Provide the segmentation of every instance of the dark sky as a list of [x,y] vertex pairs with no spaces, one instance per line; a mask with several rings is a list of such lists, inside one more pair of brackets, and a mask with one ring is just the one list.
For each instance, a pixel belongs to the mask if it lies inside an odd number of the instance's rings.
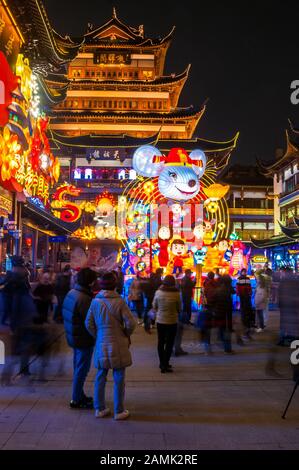
[[146,36],[165,36],[175,24],[175,35],[167,55],[165,74],[182,72],[188,64],[192,64],[189,78],[182,93],[179,105],[186,106],[190,104],[201,105],[208,96],[209,100],[206,112],[195,131],[197,136],[213,140],[226,140],[231,138],[237,130],[241,132],[237,149],[234,153],[232,161],[245,164],[249,162],[254,163],[256,155],[265,160],[274,158],[275,148],[285,146],[285,132],[290,118],[299,124],[299,106],[292,105],[290,101],[290,83],[299,78],[299,8],[296,1],[271,1],[267,0],[253,1],[243,0],[238,2],[197,0],[171,0],[44,0],[52,26],[61,34],[80,35],[84,33],[88,22],[101,25],[111,18],[113,5],[117,10],[118,17],[130,26],[144,25]]

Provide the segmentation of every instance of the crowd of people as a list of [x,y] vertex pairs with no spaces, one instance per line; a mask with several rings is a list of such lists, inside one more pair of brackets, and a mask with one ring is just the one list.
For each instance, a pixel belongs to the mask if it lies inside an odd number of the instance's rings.
[[[1,324],[9,329],[11,342],[11,356],[16,359],[5,364],[2,374],[2,384],[10,384],[16,360],[19,365],[18,376],[30,376],[30,360],[34,355],[42,358],[41,379],[48,356],[47,352],[52,341],[49,335],[49,324],[60,325],[69,346],[73,351],[73,382],[70,408],[95,409],[96,418],[104,418],[112,413],[105,402],[105,387],[109,370],[113,370],[114,390],[114,418],[119,421],[128,418],[129,414],[124,405],[126,368],[133,364],[130,349],[132,335],[138,324],[150,335],[156,327],[157,335],[157,354],[160,372],[164,374],[172,373],[174,369],[170,362],[172,355],[179,356],[189,354],[181,348],[184,329],[193,327],[197,330],[206,355],[213,355],[212,332],[216,330],[225,355],[235,354],[232,345],[232,337],[235,332],[236,342],[240,347],[253,339],[253,333],[262,333],[266,327],[266,317],[271,290],[273,272],[267,267],[255,271],[256,287],[253,295],[251,279],[243,268],[234,288],[232,278],[227,274],[221,275],[209,271],[200,290],[200,306],[194,320],[192,316],[194,291],[197,282],[188,268],[182,277],[164,276],[161,267],[147,278],[136,275],[126,293],[123,273],[120,268],[111,272],[98,273],[87,267],[74,273],[68,264],[57,276],[51,267],[46,267],[39,275],[36,283],[30,283],[30,272],[22,257],[12,256],[12,269],[1,282],[2,315]],[[290,340],[299,338],[299,310],[298,277],[287,267],[282,271],[279,287],[280,329],[278,345],[288,344]],[[84,391],[85,380],[90,370],[92,357],[96,371],[93,397],[87,396]],[[238,300],[241,322],[235,322],[236,310],[233,299],[236,293]]]

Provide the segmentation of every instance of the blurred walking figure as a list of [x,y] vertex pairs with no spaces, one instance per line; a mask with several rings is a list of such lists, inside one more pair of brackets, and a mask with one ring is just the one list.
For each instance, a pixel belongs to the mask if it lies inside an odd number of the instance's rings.
[[91,397],[87,397],[84,392],[84,384],[90,368],[94,345],[94,338],[88,332],[85,326],[85,321],[92,299],[92,287],[97,277],[97,273],[89,268],[82,268],[77,275],[77,283],[74,288],[66,296],[63,303],[63,317],[66,337],[68,345],[73,349],[73,367],[74,371],[73,380],[72,399],[70,403],[70,408],[87,408],[91,409],[93,406],[93,401]]
[[260,332],[264,330],[265,326],[264,312],[268,309],[269,295],[269,283],[267,274],[263,270],[259,270],[255,272],[256,282],[255,299],[256,317],[256,321],[257,327],[256,332]]
[[[283,377],[277,370],[277,368],[280,350],[279,346],[285,346],[289,347],[293,340],[299,339],[299,281],[298,276],[292,272],[291,268],[287,267],[282,272],[282,276],[280,280],[278,291],[278,300],[280,312],[280,334],[278,344],[277,342],[277,338],[273,338],[273,345],[269,349],[269,353],[266,364],[265,370],[267,374],[276,377]],[[296,369],[294,369],[294,374],[296,374]],[[295,375],[294,376],[294,380],[296,380]]]
[[196,284],[196,280],[193,280],[191,276],[192,276],[192,272],[190,269],[186,269],[185,274],[181,281],[181,291],[182,295],[183,311],[184,314],[186,319],[185,322],[190,324],[191,322],[192,308],[192,304],[193,290]]
[[151,310],[154,297],[156,291],[155,286],[154,278],[155,274],[151,273],[149,278],[144,279],[142,283],[142,287],[144,299],[144,316],[143,320],[144,326],[145,331],[150,334],[151,332],[151,326],[152,318],[148,315]]
[[[20,356],[20,367],[18,375],[22,375],[26,376],[30,375],[29,366],[29,361],[34,347],[33,330],[33,322],[36,315],[36,308],[30,292],[30,286],[28,276],[28,272],[23,258],[19,256],[12,256],[11,260],[12,264],[12,270],[7,273],[3,282],[1,291],[3,303],[5,323],[10,326],[11,334],[10,338],[11,342],[10,346],[11,356]],[[6,364],[3,371],[2,382],[9,385],[13,372],[13,362],[12,357]]]
[[71,281],[72,273],[70,265],[66,265],[63,270],[63,272],[57,275],[54,289],[54,293],[57,298],[57,303],[54,314],[54,319],[58,324],[63,322],[62,312],[62,308],[65,297],[71,288]]
[[138,273],[136,277],[133,281],[130,286],[128,300],[132,302],[135,310],[139,319],[138,324],[142,324],[143,322],[143,316],[144,306],[143,295],[141,277],[139,273]]
[[162,373],[172,372],[172,367],[169,362],[174,345],[177,329],[178,317],[182,308],[181,303],[179,290],[175,287],[175,278],[171,275],[167,275],[164,279],[161,287],[156,291],[153,302],[153,309],[157,312],[156,316],[158,337],[158,353],[160,362],[159,366]]
[[207,274],[207,278],[205,280],[203,284],[203,298],[202,302],[203,308],[199,315],[200,322],[199,326],[201,331],[201,339],[203,343],[206,355],[210,355],[212,353],[211,346],[211,331],[214,323],[215,303],[216,289],[218,285],[218,280],[215,279],[215,275],[212,271]]
[[219,330],[219,335],[224,347],[224,352],[227,354],[233,354],[234,352],[232,349],[231,341],[232,325],[232,315],[233,307],[232,296],[235,292],[232,286],[232,278],[228,275],[224,275],[218,279],[218,284],[215,290],[215,300],[214,307],[215,321],[215,325]]
[[241,316],[243,327],[244,332],[243,339],[247,340],[252,338],[250,333],[251,329],[254,325],[254,318],[251,298],[252,294],[252,290],[250,278],[247,275],[246,269],[242,269],[240,277],[237,280],[236,288],[236,292],[240,299],[240,304]]
[[287,267],[284,271],[284,273],[279,285],[279,292],[278,294],[279,298],[280,320],[280,345],[284,345],[287,341],[288,344],[299,337],[299,281],[298,276],[292,272],[292,269]]
[[95,382],[94,401],[95,415],[98,419],[110,415],[110,409],[106,406],[105,395],[105,389],[107,377],[109,369],[113,369],[114,389],[114,418],[117,420],[123,420],[129,417],[129,411],[125,409],[124,405],[125,387],[125,369],[132,364],[131,354],[129,349],[130,345],[130,337],[136,327],[136,322],[130,310],[122,297],[115,291],[116,287],[116,280],[113,273],[105,273],[100,280],[100,291],[92,302],[85,322],[87,330],[94,337],[96,341],[94,357],[94,364],[97,371]]
[[36,323],[41,323],[39,324],[47,323],[48,319],[49,311],[52,305],[52,301],[54,293],[54,287],[51,281],[49,273],[43,273],[41,276],[40,281],[33,291],[33,295],[35,300],[36,305],[38,314],[38,318],[36,319]]

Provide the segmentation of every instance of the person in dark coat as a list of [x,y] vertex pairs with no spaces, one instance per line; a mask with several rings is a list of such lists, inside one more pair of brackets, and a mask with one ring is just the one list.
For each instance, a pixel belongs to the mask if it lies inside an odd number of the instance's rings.
[[94,339],[87,331],[85,325],[86,318],[92,299],[92,286],[97,277],[97,273],[89,268],[84,268],[79,271],[77,277],[77,283],[74,288],[65,297],[62,308],[65,332],[68,345],[72,348],[74,353],[73,360],[74,375],[73,376],[73,384],[72,399],[70,403],[70,408],[93,408],[93,402],[92,398],[86,396],[83,389],[86,378],[90,369],[91,362],[94,346]]
[[215,290],[214,313],[214,323],[217,328],[219,328],[219,334],[220,338],[223,343],[224,347],[224,352],[227,354],[233,354],[231,344],[232,322],[232,317],[233,305],[232,296],[235,292],[232,286],[232,278],[228,275],[223,275],[218,281],[218,285]]
[[71,288],[71,281],[72,273],[70,265],[66,265],[63,270],[63,272],[57,275],[55,284],[54,289],[54,293],[57,298],[57,303],[54,314],[54,319],[57,323],[61,323],[63,321],[62,316],[62,307],[65,297]]
[[145,331],[150,334],[151,332],[151,319],[148,314],[152,307],[152,304],[154,297],[156,291],[155,286],[154,278],[155,274],[151,273],[149,277],[149,278],[144,279],[142,283],[142,288],[144,299],[144,319],[143,317]]
[[181,292],[182,296],[183,312],[185,316],[185,322],[191,324],[192,304],[193,290],[196,284],[196,280],[191,279],[192,272],[190,269],[186,269],[185,274],[181,281]]
[[212,353],[211,346],[211,330],[213,326],[214,312],[215,308],[215,297],[216,291],[218,284],[218,280],[215,279],[215,273],[211,271],[212,272],[208,272],[207,277],[203,284],[203,297],[202,301],[203,309],[200,313],[201,321],[200,327],[201,331],[201,338],[204,345],[206,355],[210,355]]
[[[11,341],[12,355],[20,356],[20,368],[19,375],[30,375],[29,366],[29,361],[33,345],[33,325],[36,314],[36,308],[30,292],[30,285],[28,275],[28,271],[25,266],[25,262],[23,258],[19,256],[11,256],[12,270],[7,273],[2,284],[1,291],[3,302],[5,323],[9,326],[12,334]],[[8,383],[12,374],[11,365],[8,361],[2,374],[7,376]]]
[[242,269],[240,277],[237,280],[236,288],[236,292],[240,299],[240,303],[241,317],[244,331],[243,340],[252,339],[251,334],[250,335],[251,330],[254,326],[255,320],[255,316],[253,311],[251,298],[252,294],[252,290],[250,278],[247,275],[246,269]]

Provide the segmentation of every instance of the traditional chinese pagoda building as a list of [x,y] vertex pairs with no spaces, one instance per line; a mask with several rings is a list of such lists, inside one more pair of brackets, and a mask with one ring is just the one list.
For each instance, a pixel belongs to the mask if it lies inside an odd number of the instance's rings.
[[98,27],[89,26],[77,55],[68,65],[66,74],[53,74],[46,78],[47,86],[51,93],[65,91],[67,98],[53,108],[51,122],[51,133],[52,149],[60,158],[64,179],[76,180],[76,184],[86,188],[83,194],[99,192],[100,187],[116,192],[121,192],[122,181],[134,178],[132,167],[132,156],[136,148],[145,144],[155,144],[163,152],[167,152],[173,147],[181,146],[188,151],[198,148],[202,149],[213,162],[213,166],[218,170],[226,165],[232,150],[236,147],[237,136],[226,142],[214,142],[194,137],[195,129],[205,110],[205,104],[196,108],[192,106],[186,107],[179,106],[179,98],[188,77],[190,65],[180,74],[164,75],[164,69],[167,51],[173,38],[174,28],[163,38],[154,39],[145,37],[143,25],[136,28],[124,24],[113,9],[112,18],[102,26]]
[[258,163],[260,170],[265,176],[273,178],[274,194],[274,210],[275,236],[261,240],[252,240],[254,245],[258,248],[268,250],[272,258],[273,263],[276,268],[282,266],[290,265],[299,272],[299,167],[299,129],[296,129],[291,123],[290,128],[286,133],[286,149],[284,153],[278,155],[276,159],[268,164],[259,161]]

